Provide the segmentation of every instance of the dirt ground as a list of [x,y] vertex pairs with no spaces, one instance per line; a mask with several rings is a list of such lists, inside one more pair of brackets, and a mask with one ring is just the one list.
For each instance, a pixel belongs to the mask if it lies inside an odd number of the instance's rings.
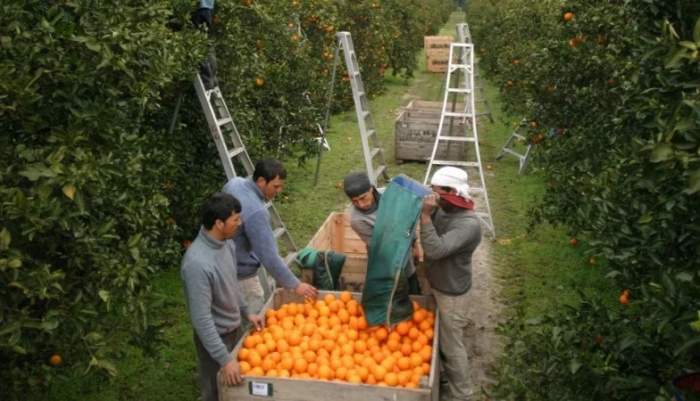
[[468,349],[474,393],[477,400],[488,400],[483,394],[482,389],[490,387],[494,382],[492,375],[492,369],[501,350],[501,345],[496,332],[496,328],[500,322],[501,310],[501,305],[498,299],[499,287],[494,270],[491,255],[493,240],[486,235],[473,255],[472,264],[472,287],[468,294],[469,299],[473,300],[469,313],[470,321],[465,333],[465,339]]

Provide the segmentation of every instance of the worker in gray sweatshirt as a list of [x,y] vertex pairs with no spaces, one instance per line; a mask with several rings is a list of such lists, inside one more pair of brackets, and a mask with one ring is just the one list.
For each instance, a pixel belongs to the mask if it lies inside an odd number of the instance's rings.
[[282,192],[287,174],[281,162],[273,159],[267,159],[256,162],[253,176],[249,178],[237,177],[233,178],[224,186],[223,191],[234,196],[241,201],[242,209],[241,215],[242,227],[235,235],[234,240],[238,266],[238,277],[241,284],[244,299],[252,312],[258,313],[264,305],[264,292],[258,277],[258,269],[262,266],[267,270],[281,287],[292,289],[298,294],[307,298],[316,298],[317,290],[309,284],[300,281],[291,271],[279,254],[276,241],[270,222],[270,215],[267,208],[266,203]]
[[465,171],[455,167],[443,167],[435,172],[431,180],[432,194],[424,198],[420,219],[420,236],[425,257],[427,276],[437,303],[440,318],[439,329],[439,347],[447,378],[448,389],[445,399],[463,401],[471,399],[473,392],[470,379],[468,354],[464,341],[464,331],[467,325],[467,312],[469,305],[467,294],[471,286],[471,266],[472,254],[481,241],[481,227],[474,210],[474,204],[469,195],[468,175]]
[[263,321],[260,316],[248,313],[246,306],[242,299],[237,277],[235,254],[229,241],[241,224],[240,216],[241,206],[238,200],[229,194],[215,193],[202,206],[201,220],[202,224],[198,235],[185,254],[181,266],[181,275],[189,314],[194,330],[194,340],[198,361],[199,379],[203,401],[218,401],[217,375],[219,371],[224,385],[239,385],[242,381],[239,364],[230,353],[241,334],[240,329],[243,315],[259,330],[263,328]]
[[[375,186],[371,184],[368,175],[364,172],[352,172],[345,176],[343,184],[343,188],[346,194],[351,201],[348,211],[351,227],[365,244],[368,251],[377,216],[379,205],[381,195]],[[415,258],[422,262],[422,251],[419,244],[414,242],[412,249],[412,257],[409,257],[405,267],[405,273],[408,280],[409,294],[421,294],[420,285],[417,277],[414,259]]]

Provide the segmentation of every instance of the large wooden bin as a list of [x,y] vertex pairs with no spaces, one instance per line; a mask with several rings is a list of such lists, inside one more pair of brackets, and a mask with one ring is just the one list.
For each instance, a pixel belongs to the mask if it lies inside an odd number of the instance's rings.
[[[340,282],[340,288],[346,290],[354,292],[361,292],[364,282],[367,265],[367,248],[365,244],[350,226],[350,220],[348,215],[343,212],[332,212],[325,221],[310,241],[307,246],[320,251],[330,250],[342,253],[346,255],[346,260],[341,273]],[[307,282],[312,282],[312,271],[305,269],[302,272],[302,279]]]
[[[397,164],[406,161],[429,161],[433,149],[439,125],[443,102],[413,100],[401,111],[395,121],[395,157]],[[466,160],[466,147],[464,142],[443,141],[440,146],[436,158],[444,160]],[[452,136],[463,136],[468,125],[459,118],[449,118],[444,121],[443,135],[448,135],[450,122],[452,120]],[[454,111],[464,111],[464,104],[455,104]],[[450,112],[453,106],[448,105]]]
[[[219,401],[249,401],[266,399],[281,401],[363,401],[386,400],[417,401],[437,401],[439,397],[439,376],[440,372],[438,352],[439,322],[439,316],[436,311],[434,298],[427,296],[412,296],[412,298],[422,306],[436,313],[432,346],[431,367],[427,380],[422,379],[419,388],[412,389],[408,388],[363,384],[356,384],[337,380],[331,381],[312,379],[272,377],[260,376],[246,376],[243,385],[231,387],[220,385],[219,392]],[[271,308],[276,309],[284,304],[292,302],[304,302],[303,298],[292,291],[283,289],[277,289],[263,308],[263,313]],[[245,335],[232,350],[232,354],[236,359],[245,339]],[[353,293],[353,298],[359,301],[361,294]],[[323,297],[328,291],[321,291],[318,297]],[[336,295],[340,292],[329,292]]]

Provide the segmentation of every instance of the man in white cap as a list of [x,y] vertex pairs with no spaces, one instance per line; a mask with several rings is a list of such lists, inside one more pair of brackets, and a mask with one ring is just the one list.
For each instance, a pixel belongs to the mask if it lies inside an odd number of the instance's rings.
[[468,306],[467,293],[471,286],[471,262],[472,254],[481,241],[481,227],[474,210],[474,204],[469,195],[468,177],[466,172],[456,167],[444,167],[435,172],[431,180],[433,193],[424,199],[420,220],[421,227],[420,236],[427,265],[427,277],[433,291],[440,312],[439,343],[448,384],[445,400],[471,400],[472,394],[468,357],[464,339],[464,330],[467,325],[467,312]]

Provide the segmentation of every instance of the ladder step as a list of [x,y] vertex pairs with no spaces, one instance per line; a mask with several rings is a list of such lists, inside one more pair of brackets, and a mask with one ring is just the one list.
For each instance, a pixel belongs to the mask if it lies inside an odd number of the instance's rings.
[[452,64],[450,65],[451,71],[453,71],[457,69],[468,69],[469,67],[468,65],[464,64]]
[[360,71],[353,71],[352,74],[354,76],[358,76],[360,75]]
[[459,161],[447,160],[433,160],[432,164],[439,165],[457,166],[470,167],[478,167],[480,163],[474,162]]
[[229,152],[229,156],[231,159],[236,157],[245,151],[246,150],[242,147],[238,148],[230,149]]
[[362,118],[367,118],[370,114],[370,112],[366,110],[363,110],[361,114],[362,114]]
[[503,148],[502,151],[513,155],[517,157],[522,158],[525,156],[523,155],[518,153],[508,148]]
[[275,239],[279,239],[281,237],[285,234],[287,230],[286,229],[282,227],[278,227],[273,230],[273,232]]
[[226,117],[228,118],[224,118],[217,120],[217,125],[220,127],[230,123],[233,121],[231,117]]
[[472,137],[468,137],[448,136],[441,136],[443,135],[439,136],[438,140],[450,141],[459,142],[475,142],[475,139]]
[[371,150],[370,157],[372,160],[378,154],[381,152],[381,148],[375,148]]
[[448,92],[453,93],[470,93],[472,92],[471,89],[463,88],[448,88]]
[[291,266],[291,264],[295,261],[298,254],[298,252],[291,252],[285,256],[283,260],[287,266]]
[[367,132],[366,137],[368,138],[374,135],[375,134],[375,130],[373,129],[369,129]]
[[469,113],[451,112],[444,112],[443,115],[449,117],[464,117],[468,118],[473,117],[473,114]]
[[374,177],[375,182],[377,182],[377,179],[383,174],[386,169],[386,165],[382,165],[378,167],[375,172]]

